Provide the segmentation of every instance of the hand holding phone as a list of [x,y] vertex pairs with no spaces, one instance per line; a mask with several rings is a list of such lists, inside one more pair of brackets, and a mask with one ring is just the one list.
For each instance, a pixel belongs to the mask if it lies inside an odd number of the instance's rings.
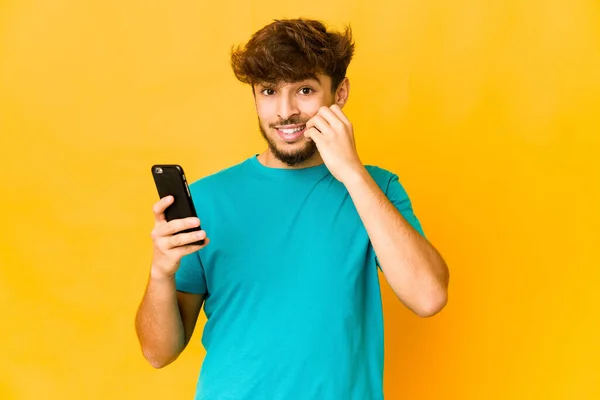
[[199,250],[207,245],[209,240],[200,225],[183,170],[180,165],[153,165],[152,172],[160,200],[153,207],[155,225],[151,235],[154,245],[154,253],[152,271],[165,276],[171,276],[177,271],[182,257]]

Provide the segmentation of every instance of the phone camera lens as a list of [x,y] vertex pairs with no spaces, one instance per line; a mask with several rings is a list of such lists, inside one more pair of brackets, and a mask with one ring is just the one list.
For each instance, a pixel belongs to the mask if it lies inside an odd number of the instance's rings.
[[162,168],[158,167],[155,167],[155,173],[160,174],[163,172]]

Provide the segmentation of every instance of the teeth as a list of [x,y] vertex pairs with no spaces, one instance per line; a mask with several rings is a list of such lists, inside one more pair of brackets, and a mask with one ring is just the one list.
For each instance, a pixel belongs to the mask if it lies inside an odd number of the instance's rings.
[[297,127],[299,128],[289,129],[280,129],[281,132],[289,135],[294,134],[304,129],[304,127]]

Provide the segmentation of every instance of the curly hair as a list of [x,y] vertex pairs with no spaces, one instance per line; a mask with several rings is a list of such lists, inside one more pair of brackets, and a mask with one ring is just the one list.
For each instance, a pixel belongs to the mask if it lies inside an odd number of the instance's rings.
[[330,76],[332,81],[332,91],[335,91],[346,75],[348,66],[354,54],[354,45],[350,26],[346,27],[343,32],[336,32],[328,31],[326,27],[321,21],[300,18],[292,19],[276,20],[253,34],[249,41],[243,46],[233,47],[231,53],[231,66],[236,77],[240,82],[252,85],[262,83],[295,82],[311,78],[315,78],[317,74],[324,74]]

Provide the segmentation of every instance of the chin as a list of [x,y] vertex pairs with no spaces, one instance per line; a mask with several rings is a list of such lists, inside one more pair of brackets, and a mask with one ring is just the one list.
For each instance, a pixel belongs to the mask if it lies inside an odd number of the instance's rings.
[[270,150],[274,157],[287,165],[291,167],[296,166],[312,158],[317,151],[316,144],[304,136],[304,130],[293,137],[287,137],[276,129],[271,128],[267,130],[259,123],[260,132],[267,143]]
[[309,160],[317,153],[317,148],[314,142],[302,139],[294,143],[287,143],[274,147],[270,146],[272,152],[275,157],[286,164],[291,167],[296,166]]

